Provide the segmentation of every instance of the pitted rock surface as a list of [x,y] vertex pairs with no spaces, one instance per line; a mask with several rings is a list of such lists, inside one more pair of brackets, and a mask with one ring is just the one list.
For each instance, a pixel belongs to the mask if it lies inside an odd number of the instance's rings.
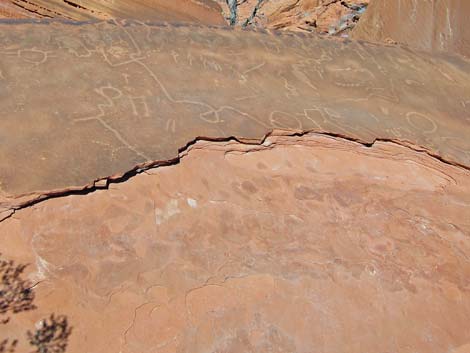
[[454,163],[470,166],[470,62],[458,57],[443,55],[430,55],[396,47],[386,47],[357,42],[321,39],[313,35],[296,35],[185,26],[167,26],[115,21],[81,25],[68,25],[60,23],[0,24],[0,203],[4,210],[51,190],[67,190],[92,185],[96,179],[121,175],[137,166],[176,158],[180,149],[199,137],[218,139],[234,136],[244,141],[259,141],[273,129],[325,131],[370,143],[377,139],[395,139],[418,146]]
[[36,310],[16,315],[0,334],[21,339],[18,352],[32,351],[23,337],[23,332],[51,313],[66,315],[73,329],[67,353],[206,352],[290,352],[294,353],[329,352],[369,353],[384,352],[464,353],[468,351],[470,340],[470,222],[470,171],[440,162],[427,154],[394,143],[378,142],[371,147],[337,138],[310,134],[300,137],[273,136],[257,147],[233,142],[197,142],[184,153],[180,164],[152,169],[123,183],[111,184],[109,190],[48,200],[16,212],[14,216],[0,223],[0,247],[10,259],[31,264],[28,270],[36,295]]

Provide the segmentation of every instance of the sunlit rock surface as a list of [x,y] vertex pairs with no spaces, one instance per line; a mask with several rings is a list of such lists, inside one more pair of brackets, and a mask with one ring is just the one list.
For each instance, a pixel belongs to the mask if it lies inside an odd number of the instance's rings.
[[128,18],[143,20],[183,22],[201,23],[215,25],[220,25],[224,24],[220,6],[211,0],[92,0],[20,0],[0,0],[0,18],[24,18],[47,19],[57,18],[75,21],[83,21],[97,19]]
[[[0,26],[0,352],[108,353],[172,352],[179,353],[287,353],[338,352],[359,353],[466,353],[470,352],[470,64],[463,56],[302,35],[112,20],[103,23],[17,22],[6,20]],[[45,319],[64,324],[44,331]],[[8,272],[13,262],[30,266]],[[190,20],[204,21],[205,11]],[[344,2],[322,1],[338,8]],[[296,16],[294,7],[285,13]],[[18,280],[25,290],[17,291]],[[171,8],[165,15],[176,16]],[[87,13],[79,7],[75,14]]]
[[234,136],[248,141],[258,141],[273,129],[324,131],[371,143],[376,139],[394,139],[428,151],[456,164],[470,166],[470,62],[450,55],[430,55],[396,47],[386,47],[348,41],[326,40],[313,35],[272,34],[260,32],[185,26],[144,25],[133,22],[115,22],[84,25],[65,25],[60,23],[0,24],[0,204],[4,210],[51,192],[93,185],[97,179],[122,175],[136,167],[178,158],[178,150],[199,137],[218,139]]
[[468,19],[470,15],[470,1],[464,0],[430,0],[426,1],[414,0],[391,1],[385,0],[374,0],[361,20],[354,30],[352,35],[354,38],[392,43],[396,42],[406,44],[414,48],[458,53],[470,57],[470,26],[468,26]]
[[[344,1],[334,0],[266,0],[260,2],[257,0],[247,0],[245,1],[240,1],[237,10],[238,24],[242,25],[247,24],[251,26],[274,29],[294,31],[303,31],[338,35],[336,34],[346,35],[355,25],[364,12],[370,0],[348,0]],[[226,0],[216,0],[222,7],[228,19],[230,12]]]
[[122,183],[111,184],[107,190],[49,200],[16,212],[14,216],[0,223],[0,247],[10,259],[30,264],[28,277],[35,285],[37,310],[16,315],[10,323],[2,327],[3,336],[20,338],[19,352],[31,351],[22,333],[51,312],[66,316],[73,329],[67,348],[68,353],[137,352],[348,352],[352,353],[401,352],[468,352],[470,305],[470,171],[444,163],[431,156],[394,143],[378,142],[371,147],[341,139],[312,134],[300,137],[271,137],[260,146],[249,146],[234,142],[216,143],[198,142],[185,151],[180,164],[150,170]]

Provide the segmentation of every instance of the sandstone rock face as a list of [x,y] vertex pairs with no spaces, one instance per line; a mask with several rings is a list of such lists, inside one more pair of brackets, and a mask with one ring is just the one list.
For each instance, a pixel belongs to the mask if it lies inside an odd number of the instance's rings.
[[[253,25],[265,28],[286,30],[293,31],[303,31],[334,34],[344,34],[354,27],[368,4],[370,0],[349,0],[345,1],[333,0],[265,0],[260,5],[252,22]],[[238,7],[239,22],[243,24],[253,14],[253,10],[259,2],[258,0],[241,1]],[[219,0],[226,13],[229,13],[225,0]]]
[[48,19],[57,18],[75,21],[83,21],[93,19],[129,18],[142,20],[190,22],[217,25],[221,25],[225,23],[221,13],[221,7],[212,0],[100,0],[75,1],[51,0],[0,0],[0,18],[33,18]]
[[367,12],[362,18],[360,23],[354,30],[352,36],[355,38],[376,41],[395,42],[407,44],[415,48],[443,51],[452,51],[470,57],[470,26],[468,26],[468,17],[470,13],[470,2],[466,0],[432,0],[426,1],[406,0],[398,1],[376,0],[371,3]]
[[109,190],[49,200],[16,212],[14,216],[0,223],[0,247],[10,258],[30,265],[28,277],[34,285],[36,310],[15,315],[7,325],[3,325],[0,335],[19,339],[18,352],[30,352],[22,333],[51,312],[67,316],[73,329],[67,348],[68,353],[205,352],[348,352],[352,353],[401,352],[466,352],[470,341],[470,223],[470,171],[444,163],[431,156],[391,142],[378,142],[369,147],[339,138],[310,134],[301,137],[271,136],[263,145],[251,146],[234,142],[198,142],[183,153],[180,164],[152,169],[123,183],[111,184]]
[[399,140],[403,144],[408,143],[460,165],[470,165],[470,62],[457,57],[417,53],[394,47],[384,47],[348,41],[326,40],[313,35],[271,34],[262,32],[203,28],[187,26],[160,26],[118,21],[85,25],[43,24],[0,24],[0,207],[7,210],[50,193],[93,185],[100,178],[121,176],[134,168],[178,158],[178,150],[199,137],[218,139],[235,136],[245,141],[259,141],[274,128],[300,132],[312,130],[328,132],[371,143],[377,139]]
[[[115,20],[72,25],[59,22],[25,22],[0,24],[0,352],[75,353],[208,353],[310,353],[314,352],[383,353],[467,353],[470,343],[470,61],[461,56],[302,35],[180,25],[174,26]],[[347,1],[299,1],[279,12],[278,22],[290,16],[295,27],[298,6],[325,6],[324,17],[345,16],[341,11]],[[93,12],[92,18],[115,18],[117,12],[142,11],[144,2],[129,10],[117,0],[111,10]],[[66,8],[71,4],[51,1],[43,9]],[[87,17],[88,8],[78,7],[69,14]],[[168,1],[165,16],[176,16]],[[25,17],[32,16],[30,9],[23,9]],[[199,15],[189,19],[204,22]],[[318,16],[314,28],[321,28]]]

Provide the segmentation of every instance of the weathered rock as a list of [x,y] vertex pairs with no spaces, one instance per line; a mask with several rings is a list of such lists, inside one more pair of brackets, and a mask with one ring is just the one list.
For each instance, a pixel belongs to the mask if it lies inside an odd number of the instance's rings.
[[352,33],[353,38],[384,42],[401,43],[420,49],[457,52],[470,58],[470,26],[468,26],[468,17],[470,13],[470,0],[432,0],[426,1],[406,0],[398,1],[374,0],[359,24]]
[[[344,33],[353,28],[369,1],[370,0],[350,0],[346,1],[332,0],[284,0],[272,1],[266,0],[261,3],[251,24],[258,27],[294,31],[304,31],[335,34]],[[247,19],[251,17],[255,8],[259,2],[258,0],[241,1],[238,7],[239,24],[245,24]],[[229,11],[225,0],[218,0],[223,7],[227,15]]]
[[75,0],[0,0],[0,18],[33,18],[46,19],[57,18],[78,21],[94,19],[131,18],[141,20],[187,22],[214,25],[221,25],[225,23],[221,13],[222,9],[213,0],[131,0],[89,0],[85,1]]
[[96,179],[120,176],[134,168],[177,158],[178,150],[199,137],[221,139],[235,136],[246,141],[259,141],[273,129],[326,131],[370,143],[377,139],[395,139],[427,150],[457,164],[470,166],[470,62],[457,57],[425,54],[394,47],[384,47],[349,41],[327,40],[311,35],[271,34],[254,32],[181,26],[177,27],[115,22],[74,26],[57,23],[0,25],[0,203],[4,211],[43,196],[47,193],[93,186]]
[[31,352],[23,333],[51,313],[66,315],[73,329],[67,353],[206,352],[334,352],[365,353],[388,352],[413,353],[466,352],[470,341],[470,222],[470,171],[443,163],[428,155],[394,143],[378,142],[371,147],[337,138],[312,134],[301,137],[271,137],[261,146],[242,145],[234,141],[216,143],[198,142],[182,153],[181,164],[149,170],[123,183],[111,184],[109,190],[48,200],[17,212],[13,217],[0,223],[0,248],[5,256],[20,263],[31,263],[29,277],[34,285],[36,310],[13,315],[10,324],[2,326],[0,337],[20,338],[19,352]]

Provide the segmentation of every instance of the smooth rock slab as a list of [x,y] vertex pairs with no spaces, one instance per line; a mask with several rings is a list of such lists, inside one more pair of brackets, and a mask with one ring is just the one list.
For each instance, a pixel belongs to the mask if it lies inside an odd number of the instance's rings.
[[73,328],[67,353],[208,352],[330,352],[369,353],[386,352],[415,353],[466,352],[470,339],[470,213],[470,172],[441,162],[430,156],[393,143],[379,142],[369,148],[353,142],[313,134],[302,137],[270,137],[263,146],[247,146],[235,142],[215,143],[197,143],[184,155],[180,164],[150,170],[127,181],[84,196],[72,196],[48,200],[19,211],[12,217],[0,223],[0,247],[4,257],[31,264],[28,276],[34,284],[38,309],[12,316],[11,323],[3,326],[0,335],[20,339],[19,352],[31,352],[23,333],[51,313],[66,315]]
[[466,0],[429,0],[425,1],[409,0],[394,1],[380,0],[373,0],[367,11],[353,31],[352,37],[371,41],[390,42],[396,42],[409,45],[409,47],[435,51],[455,52],[470,58],[470,28],[468,24],[468,17],[470,13],[470,2]]
[[33,193],[32,198],[46,191],[84,187],[101,178],[123,174],[138,165],[176,158],[179,150],[198,137],[218,139],[235,136],[245,140],[258,141],[272,129],[280,128],[297,131],[310,130],[326,131],[370,142],[378,138],[403,140],[428,149],[444,158],[463,165],[470,164],[470,63],[458,57],[425,54],[399,48],[323,39],[313,36],[262,33],[202,27],[145,25],[140,23],[102,23],[69,26],[61,23],[0,24],[0,191],[4,208],[21,201],[12,198]]

